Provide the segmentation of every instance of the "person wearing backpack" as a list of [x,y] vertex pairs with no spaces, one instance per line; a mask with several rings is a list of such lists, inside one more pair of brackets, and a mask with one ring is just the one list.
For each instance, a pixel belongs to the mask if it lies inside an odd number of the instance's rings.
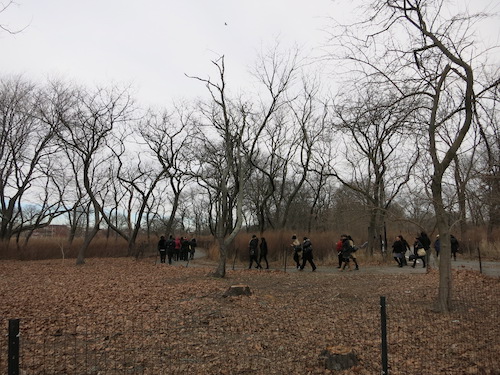
[[302,264],[300,267],[301,272],[304,268],[306,264],[306,262],[309,262],[312,268],[313,273],[317,268],[313,260],[313,251],[312,244],[309,238],[304,236],[303,240],[302,249]]

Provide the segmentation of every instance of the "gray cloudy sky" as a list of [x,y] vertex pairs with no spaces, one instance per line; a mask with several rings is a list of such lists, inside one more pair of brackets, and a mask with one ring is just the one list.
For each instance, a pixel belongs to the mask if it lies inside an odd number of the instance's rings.
[[[343,19],[353,11],[355,0],[132,0],[17,0],[9,8],[0,14],[0,24],[16,31],[26,26],[22,32],[13,35],[0,31],[0,74],[22,74],[29,79],[59,78],[89,85],[131,84],[141,105],[167,105],[174,99],[193,96],[204,93],[205,88],[199,82],[186,78],[185,74],[207,77],[213,71],[211,61],[224,54],[229,77],[242,77],[255,61],[259,49],[272,47],[278,39],[284,50],[296,44],[306,53],[325,42],[326,36],[324,31],[332,18]],[[468,4],[477,8],[500,12],[500,0],[455,0],[456,4]],[[498,43],[499,23],[492,23],[488,31]],[[0,4],[6,4],[8,0],[0,0]]]
[[203,85],[185,77],[184,73],[206,77],[212,71],[211,61],[224,53],[226,60],[226,69],[234,74],[243,75],[254,62],[261,47],[271,47],[279,39],[284,48],[297,44],[307,51],[325,41],[324,29],[330,17],[343,10],[339,2],[330,0],[181,0],[144,0],[140,1],[110,0],[18,0],[0,15],[0,24],[14,31],[27,26],[22,32],[14,35],[0,32],[0,69],[3,74],[24,74],[28,79],[60,78],[90,85],[132,84],[141,104],[168,104],[173,98],[191,97],[204,90]]

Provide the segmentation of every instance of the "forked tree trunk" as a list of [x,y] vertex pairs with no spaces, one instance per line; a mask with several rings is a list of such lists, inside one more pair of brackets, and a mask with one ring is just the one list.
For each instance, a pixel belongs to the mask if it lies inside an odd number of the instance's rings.
[[92,230],[86,234],[84,241],[81,247],[80,247],[76,261],[76,265],[83,265],[85,262],[85,255],[89,246],[93,239],[95,237],[99,230],[99,225],[95,225]]

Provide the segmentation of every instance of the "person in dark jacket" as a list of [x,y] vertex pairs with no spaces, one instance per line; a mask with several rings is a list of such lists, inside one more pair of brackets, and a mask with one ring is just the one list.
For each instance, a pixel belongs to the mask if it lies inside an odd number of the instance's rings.
[[399,236],[402,243],[403,243],[404,249],[402,258],[401,258],[403,266],[407,266],[408,264],[406,258],[406,252],[409,251],[411,252],[411,249],[409,244],[404,237],[400,234]]
[[160,254],[160,263],[165,263],[167,252],[167,242],[164,236],[161,236],[157,246]]
[[260,249],[259,264],[262,264],[262,260],[264,259],[266,263],[266,269],[269,269],[269,266],[267,258],[268,251],[268,247],[266,239],[263,236],[261,239],[260,245]]
[[190,248],[190,241],[185,237],[181,237],[181,257],[180,255],[181,260],[186,261],[188,260]]
[[303,238],[302,251],[302,265],[300,266],[300,270],[303,270],[306,264],[306,262],[309,262],[312,268],[312,271],[315,271],[317,267],[314,263],[313,258],[313,251],[312,244],[309,238],[305,237]]
[[167,241],[167,249],[168,263],[171,264],[172,264],[172,259],[174,255],[175,251],[175,241],[172,235],[170,235]]
[[[427,260],[430,254],[431,240],[426,233],[427,232],[422,231],[417,239],[421,244],[422,245],[425,252],[424,258]],[[425,260],[424,262],[424,268],[425,266]],[[415,255],[417,255],[416,252]]]
[[252,235],[252,237],[249,243],[249,254],[250,260],[249,267],[247,267],[251,270],[254,260],[256,264],[256,268],[262,268],[258,260],[258,239],[256,235]]
[[190,242],[190,259],[193,260],[197,245],[197,242],[195,238],[192,238]]
[[436,239],[434,243],[434,247],[436,252],[436,257],[439,257],[440,249],[440,240],[439,235],[440,234],[436,235]]
[[357,260],[354,254],[357,249],[354,245],[354,241],[350,235],[343,235],[342,246],[342,250],[343,268],[341,268],[341,271],[344,271],[347,267],[349,271],[350,269],[350,260],[354,260],[353,261],[355,265],[355,270],[359,270],[359,266],[357,262]]
[[422,260],[424,269],[426,266],[426,251],[423,244],[421,243],[420,238],[421,237],[416,237],[415,240],[413,247],[414,247],[414,252],[413,263],[412,268],[415,268],[418,259]]
[[400,236],[396,236],[395,241],[392,246],[393,250],[393,256],[396,261],[398,265],[398,267],[403,267],[403,263],[402,259],[404,256],[404,252],[406,251],[404,243],[402,241]]
[[431,241],[426,232],[422,231],[417,239],[421,244],[425,250],[426,252],[430,249],[431,243]]

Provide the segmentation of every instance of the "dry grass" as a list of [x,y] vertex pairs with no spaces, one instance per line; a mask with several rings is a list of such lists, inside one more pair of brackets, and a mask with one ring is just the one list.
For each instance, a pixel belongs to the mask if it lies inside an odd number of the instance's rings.
[[[64,238],[32,238],[26,247],[17,247],[13,240],[9,245],[0,242],[0,259],[38,260],[49,259],[76,258],[83,241],[81,238],[76,238],[70,246]],[[500,234],[496,232],[494,237],[499,239],[492,243],[487,242],[485,230],[476,228],[459,238],[461,244],[462,256],[472,259],[478,258],[478,247],[483,258],[490,260],[500,260]],[[308,235],[313,244],[315,258],[320,260],[327,265],[334,265],[337,261],[335,247],[339,237],[340,233],[323,232],[315,232]],[[269,248],[268,260],[273,261],[279,261],[283,259],[284,254],[290,251],[291,235],[296,234],[300,241],[304,237],[303,233],[288,231],[270,231],[262,234],[254,233],[259,237],[265,237]],[[91,244],[86,254],[87,258],[102,257],[121,257],[127,255],[127,242],[121,238],[115,236],[108,238],[96,238]],[[246,261],[248,254],[248,243],[253,233],[242,232],[235,239],[228,253],[228,262],[232,263],[235,258],[237,262]],[[199,247],[207,249],[209,259],[218,259],[219,253],[218,246],[211,236],[198,236],[197,241]],[[371,256],[361,249],[356,255],[363,263],[382,264],[386,262],[378,252]],[[136,244],[145,243],[145,251],[143,255],[156,255],[157,238],[148,239],[144,237],[137,240]],[[355,242],[358,246],[367,240],[360,235],[353,235]],[[412,238],[412,234],[402,233],[407,238]]]

